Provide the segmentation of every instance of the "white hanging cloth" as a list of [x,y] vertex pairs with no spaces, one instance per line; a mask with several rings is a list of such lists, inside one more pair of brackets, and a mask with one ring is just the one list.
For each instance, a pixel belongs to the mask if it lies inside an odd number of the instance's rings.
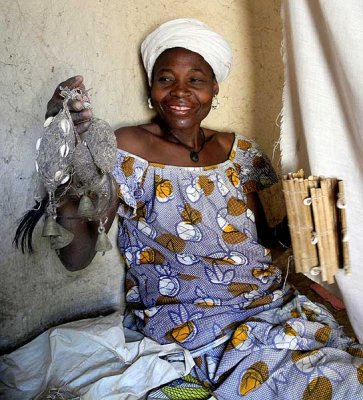
[[347,208],[347,216],[351,269],[351,275],[346,275],[340,270],[336,276],[354,330],[360,341],[363,342],[363,236],[363,43],[363,0],[283,0],[282,9],[284,40],[283,48],[285,73],[281,135],[282,165],[284,173],[293,172],[302,167],[308,174],[339,178],[344,180]]

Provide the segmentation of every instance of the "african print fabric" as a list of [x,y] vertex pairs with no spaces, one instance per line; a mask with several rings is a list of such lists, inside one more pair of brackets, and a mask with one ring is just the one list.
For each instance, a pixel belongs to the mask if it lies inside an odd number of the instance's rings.
[[188,376],[183,379],[179,379],[150,393],[148,399],[166,399],[170,400],[185,399],[196,399],[205,400],[213,398],[231,400],[238,398],[280,400],[300,399],[304,400],[363,399],[363,346],[344,335],[341,328],[330,313],[323,307],[313,303],[304,296],[295,293],[294,298],[281,308],[265,311],[247,320],[236,328],[228,340],[204,353],[193,352],[196,366],[192,372],[194,380]]
[[[362,355],[362,348],[344,336],[331,315],[325,310],[289,289],[281,286],[281,271],[272,264],[269,250],[258,242],[253,212],[247,208],[246,193],[263,189],[278,181],[267,157],[254,142],[237,134],[228,160],[223,163],[206,167],[184,167],[156,164],[119,149],[114,174],[119,186],[120,206],[118,211],[120,218],[118,244],[126,262],[126,299],[130,313],[126,319],[126,326],[138,330],[160,343],[176,342],[190,350],[196,363],[191,380],[180,380],[153,393],[150,398],[187,398],[204,399],[213,394],[219,399],[233,399],[245,397],[253,399],[293,398],[314,399],[346,398],[347,393],[363,399],[363,360],[344,351],[354,347],[354,355]],[[317,397],[319,393],[332,393],[336,397]],[[351,388],[349,392],[344,391],[348,381]],[[291,395],[291,389],[301,397]]]

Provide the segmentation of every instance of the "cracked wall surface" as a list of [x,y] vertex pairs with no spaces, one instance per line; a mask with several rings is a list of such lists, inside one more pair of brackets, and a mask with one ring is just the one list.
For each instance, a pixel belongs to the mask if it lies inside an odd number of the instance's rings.
[[[180,2],[169,0],[71,0],[64,2],[53,0],[2,0],[0,4],[0,130],[2,141],[0,148],[1,183],[0,265],[1,341],[0,346],[3,351],[14,348],[54,324],[84,316],[97,314],[122,307],[123,264],[116,248],[104,256],[97,256],[89,267],[79,272],[67,272],[49,248],[48,242],[40,237],[40,227],[36,228],[34,235],[35,255],[29,256],[15,250],[11,244],[17,220],[32,205],[37,182],[34,167],[36,139],[41,136],[46,104],[58,83],[70,76],[83,74],[88,88],[92,88],[91,95],[95,115],[108,121],[113,128],[147,121],[152,115],[146,104],[147,92],[138,49],[144,36],[161,23],[173,18],[186,17],[201,19],[227,38],[234,52],[234,63],[231,75],[220,87],[220,108],[210,114],[204,125],[221,130],[236,131],[257,139],[270,156],[279,132],[275,122],[281,108],[282,68],[280,57],[281,29],[279,15],[280,0],[187,0]],[[115,241],[117,227],[115,222],[110,235]]]

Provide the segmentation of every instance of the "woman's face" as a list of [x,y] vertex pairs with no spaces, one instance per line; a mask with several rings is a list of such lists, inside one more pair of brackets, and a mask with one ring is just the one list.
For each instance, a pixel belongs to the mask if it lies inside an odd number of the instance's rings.
[[155,63],[153,71],[153,77],[151,89],[151,97],[154,107],[169,129],[190,129],[197,126],[199,128],[201,122],[208,114],[210,110],[213,96],[218,93],[218,84],[214,77],[213,70],[203,57],[198,54],[183,48],[174,48],[165,51],[158,58]]

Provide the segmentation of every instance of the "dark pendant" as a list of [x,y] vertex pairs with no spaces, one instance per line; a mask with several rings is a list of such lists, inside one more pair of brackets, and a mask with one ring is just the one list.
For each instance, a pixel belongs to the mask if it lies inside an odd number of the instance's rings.
[[190,157],[191,161],[196,162],[200,161],[199,160],[199,156],[197,152],[191,151],[190,153]]

